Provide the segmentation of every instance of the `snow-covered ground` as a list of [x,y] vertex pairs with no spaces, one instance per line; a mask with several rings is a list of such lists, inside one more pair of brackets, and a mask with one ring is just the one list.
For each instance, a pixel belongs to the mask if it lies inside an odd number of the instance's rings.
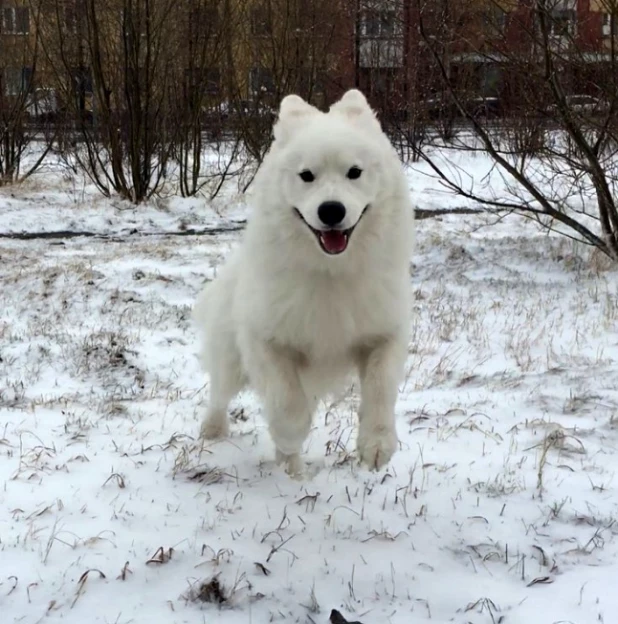
[[[169,199],[138,208],[97,197],[88,187],[50,175],[0,192],[0,233],[68,230],[113,235],[107,238],[0,240],[0,621],[24,624],[49,623],[327,623],[331,608],[365,624],[457,623],[494,624],[614,623],[618,612],[618,500],[615,475],[618,464],[618,290],[615,271],[602,259],[515,217],[498,222],[486,215],[448,215],[419,221],[412,281],[416,294],[410,344],[409,369],[397,409],[401,448],[386,471],[364,472],[354,463],[356,388],[320,410],[305,451],[312,475],[302,483],[289,478],[272,462],[273,449],[253,395],[246,393],[236,401],[231,439],[202,446],[196,439],[202,404],[209,392],[196,358],[196,336],[188,310],[203,282],[212,277],[240,232],[224,231],[215,236],[170,235],[176,231],[233,226],[244,218],[243,203],[222,201],[210,208],[198,200]],[[457,204],[419,170],[409,176],[414,198],[423,209]]]

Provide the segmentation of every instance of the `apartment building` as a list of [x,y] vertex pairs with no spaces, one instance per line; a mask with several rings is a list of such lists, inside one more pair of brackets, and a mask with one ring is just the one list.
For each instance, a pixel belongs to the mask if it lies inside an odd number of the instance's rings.
[[609,70],[616,71],[617,58],[609,54],[618,31],[618,8],[611,14],[609,0],[424,0],[356,0],[355,36],[348,44],[354,51],[354,83],[366,91],[376,107],[384,111],[405,113],[411,102],[431,96],[440,90],[444,75],[459,88],[484,97],[518,98],[518,92],[512,83],[514,63],[532,68],[540,63],[542,56],[540,46],[546,35],[550,50],[556,53],[562,71],[572,74],[566,82],[573,93],[590,90],[595,83],[606,78]]
[[5,96],[14,96],[20,93],[24,87],[30,82],[33,70],[34,31],[31,22],[30,7],[25,3],[9,4],[3,1],[0,5],[0,93]]
[[[183,87],[188,93],[203,85],[212,101],[258,100],[271,107],[288,92],[296,92],[321,106],[354,85],[364,90],[378,110],[405,114],[412,101],[431,96],[439,87],[443,72],[467,89],[484,96],[505,95],[517,98],[517,91],[509,86],[509,63],[518,58],[532,67],[540,57],[536,46],[540,36],[539,6],[545,9],[544,31],[551,45],[565,59],[574,54],[580,61],[572,77],[572,89],[585,88],[607,74],[617,28],[608,0],[185,0],[181,3],[160,0],[160,10],[169,10],[169,44]],[[15,97],[33,82],[42,89],[59,84],[58,58],[62,59],[64,77],[69,75],[85,109],[92,108],[93,83],[85,28],[86,6],[96,7],[97,19],[105,26],[108,11],[109,38],[120,50],[122,0],[93,3],[89,0],[0,0],[0,96]]]

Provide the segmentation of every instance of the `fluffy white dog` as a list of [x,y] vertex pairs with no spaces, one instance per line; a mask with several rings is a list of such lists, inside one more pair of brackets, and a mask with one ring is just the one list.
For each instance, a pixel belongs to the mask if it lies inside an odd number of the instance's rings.
[[210,403],[200,434],[207,439],[226,436],[229,430],[227,411],[230,400],[247,384],[259,394],[278,459],[292,475],[302,472],[301,449],[310,429],[317,401],[340,387],[353,370],[360,376],[361,394],[357,448],[361,460],[374,470],[387,464],[398,446],[394,410],[407,353],[410,300],[409,260],[412,249],[414,221],[407,183],[397,155],[362,93],[351,89],[325,114],[294,95],[284,97],[274,129],[274,141],[254,181],[253,210],[241,243],[212,284],[207,285],[195,305],[194,318],[203,334],[202,364],[210,376]]

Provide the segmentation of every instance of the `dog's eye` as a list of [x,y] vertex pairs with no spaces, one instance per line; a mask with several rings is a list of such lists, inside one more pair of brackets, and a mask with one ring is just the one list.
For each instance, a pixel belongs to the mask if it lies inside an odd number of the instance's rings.
[[347,173],[347,178],[351,180],[355,180],[361,177],[362,171],[359,167],[354,166],[352,167],[351,167]]
[[310,183],[314,181],[315,180],[315,176],[313,174],[310,170],[303,170],[299,175],[302,180],[306,183]]

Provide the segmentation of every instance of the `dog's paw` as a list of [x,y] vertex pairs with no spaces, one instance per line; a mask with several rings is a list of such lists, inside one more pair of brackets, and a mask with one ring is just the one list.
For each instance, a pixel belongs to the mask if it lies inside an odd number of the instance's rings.
[[303,479],[305,471],[304,463],[298,453],[287,455],[276,449],[276,456],[275,460],[278,465],[283,466],[287,474],[292,478],[299,480]]
[[200,438],[202,439],[209,440],[228,437],[229,433],[229,422],[226,414],[212,413],[205,418],[201,426],[200,433]]
[[357,444],[357,449],[360,461],[364,464],[371,470],[379,470],[388,463],[398,447],[398,441],[396,432],[393,428],[389,428],[384,426],[371,428],[361,426],[358,437]]

